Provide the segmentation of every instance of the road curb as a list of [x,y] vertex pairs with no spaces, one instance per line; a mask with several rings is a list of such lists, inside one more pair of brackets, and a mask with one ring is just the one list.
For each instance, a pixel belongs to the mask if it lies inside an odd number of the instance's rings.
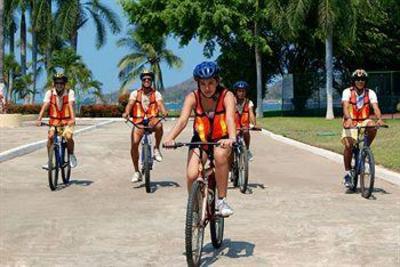
[[[337,153],[310,145],[288,138],[281,135],[275,134],[265,129],[262,129],[262,133],[268,136],[277,141],[299,148],[305,150],[322,157],[329,159],[338,163],[343,163],[343,156]],[[389,182],[400,186],[400,174],[380,166],[376,166],[375,169],[376,176]]]
[[[48,139],[43,139],[45,140],[42,140],[27,144],[17,147],[11,149],[0,153],[0,163],[26,154],[31,153],[41,148],[46,146],[47,140]],[[115,122],[115,120],[108,120],[97,124],[74,131],[74,135],[78,135],[78,134],[93,130],[95,129],[111,123]]]

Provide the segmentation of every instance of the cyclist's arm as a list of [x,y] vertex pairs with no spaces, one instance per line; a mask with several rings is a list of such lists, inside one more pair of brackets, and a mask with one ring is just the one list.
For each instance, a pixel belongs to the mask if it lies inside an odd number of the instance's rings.
[[126,104],[124,115],[125,113],[128,117],[128,115],[130,112],[134,104],[135,100],[133,99],[129,99],[127,106]]
[[157,103],[160,108],[161,112],[163,116],[167,116],[168,112],[166,108],[163,100],[158,100]]
[[230,139],[236,140],[236,131],[235,114],[236,110],[235,99],[232,93],[233,92],[227,92],[224,101],[226,116],[226,121],[228,129],[228,134]]
[[178,119],[176,124],[169,134],[166,140],[170,141],[175,139],[183,130],[186,126],[196,101],[193,93],[190,93],[185,99],[181,113],[179,119]]
[[252,107],[250,108],[249,109],[250,123],[255,127],[257,126],[256,121],[256,116],[255,116],[253,107]]
[[75,118],[74,103],[76,102],[72,101],[69,101],[68,103],[71,114],[71,116],[69,124],[74,124],[75,122]]
[[372,106],[374,110],[374,112],[379,122],[383,124],[382,115],[381,111],[379,107],[378,103],[372,103]]
[[50,104],[50,102],[44,102],[42,106],[38,117],[37,120],[40,121],[42,120],[44,114],[47,110]]

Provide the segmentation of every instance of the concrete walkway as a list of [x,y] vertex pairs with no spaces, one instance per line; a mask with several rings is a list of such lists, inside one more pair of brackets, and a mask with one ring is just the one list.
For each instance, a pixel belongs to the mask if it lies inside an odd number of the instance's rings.
[[[76,142],[79,167],[73,170],[71,185],[52,193],[47,185],[47,173],[39,167],[47,161],[45,148],[24,156],[0,163],[0,266],[185,266],[184,245],[184,225],[186,198],[185,171],[186,150],[164,151],[164,161],[156,165],[152,174],[154,192],[148,195],[140,184],[130,184],[130,178],[133,173],[129,153],[129,128],[122,122],[117,122],[77,136]],[[310,153],[275,141],[260,133],[253,133],[252,148],[255,159],[250,165],[250,187],[254,193],[245,195],[234,189],[230,189],[228,199],[236,213],[225,221],[225,238],[222,248],[217,251],[213,250],[207,230],[202,265],[225,266],[400,266],[400,188],[378,179],[376,183],[376,189],[371,200],[364,199],[358,194],[345,194],[341,183],[342,169],[341,165]],[[190,137],[190,126],[178,140],[187,141]],[[166,122],[166,132],[172,126],[172,122]]]

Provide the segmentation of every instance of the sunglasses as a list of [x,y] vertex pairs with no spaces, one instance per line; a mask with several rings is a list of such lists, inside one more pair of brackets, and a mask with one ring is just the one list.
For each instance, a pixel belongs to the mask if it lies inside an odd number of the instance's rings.
[[143,78],[142,81],[150,81],[151,83],[152,79],[150,78]]
[[65,83],[63,82],[56,82],[53,84],[58,85],[65,85]]
[[356,78],[355,81],[358,82],[364,82],[367,80],[364,78]]

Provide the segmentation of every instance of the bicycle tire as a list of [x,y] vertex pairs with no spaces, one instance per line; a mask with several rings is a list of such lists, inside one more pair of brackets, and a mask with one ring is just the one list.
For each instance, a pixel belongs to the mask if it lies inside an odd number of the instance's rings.
[[[362,165],[360,173],[360,186],[361,194],[363,197],[368,199],[371,195],[373,191],[374,186],[375,174],[375,164],[374,157],[372,151],[368,148],[364,148],[361,154],[361,163]],[[366,182],[366,173],[368,173],[369,178],[368,182],[367,180]],[[367,172],[366,168],[367,169],[368,167],[368,172]]]
[[63,147],[63,156],[62,163],[61,174],[63,182],[66,186],[68,184],[70,180],[71,170],[70,162],[69,158],[70,154],[69,154],[68,150],[64,144]]
[[239,165],[239,182],[240,190],[242,193],[246,193],[248,184],[249,169],[248,156],[248,151],[246,147],[247,146],[243,146],[240,154]]
[[151,168],[150,164],[149,160],[150,161],[151,154],[150,153],[150,145],[146,144],[144,144],[143,147],[143,173],[145,180],[145,189],[147,193],[150,193],[151,191],[150,178],[150,168]]
[[[239,158],[238,154],[235,150],[234,152],[234,156],[232,168],[231,173],[232,179],[232,183],[234,187],[238,187],[239,181],[238,183],[239,177],[239,168],[238,164],[239,162],[238,158]],[[234,149],[236,149],[235,147]]]
[[186,258],[188,266],[200,266],[202,248],[204,239],[204,226],[200,225],[201,219],[201,214],[203,202],[203,194],[201,191],[201,187],[200,182],[196,181],[192,184],[192,189],[188,199],[186,214],[185,231],[185,246]]
[[213,192],[214,198],[211,204],[212,216],[213,216],[210,221],[210,234],[213,247],[216,249],[220,248],[223,242],[224,228],[224,218],[219,216],[217,218],[215,215],[215,203],[216,191],[215,186],[212,188]]
[[52,145],[48,152],[48,180],[49,186],[51,190],[52,191],[56,190],[58,181],[59,169],[59,167],[57,163],[55,152],[54,145]]
[[357,168],[358,155],[358,151],[357,150],[353,150],[352,154],[351,167],[350,174],[351,172],[351,182],[352,186],[348,189],[352,192],[355,192],[357,188],[358,182],[358,176],[359,176]]

